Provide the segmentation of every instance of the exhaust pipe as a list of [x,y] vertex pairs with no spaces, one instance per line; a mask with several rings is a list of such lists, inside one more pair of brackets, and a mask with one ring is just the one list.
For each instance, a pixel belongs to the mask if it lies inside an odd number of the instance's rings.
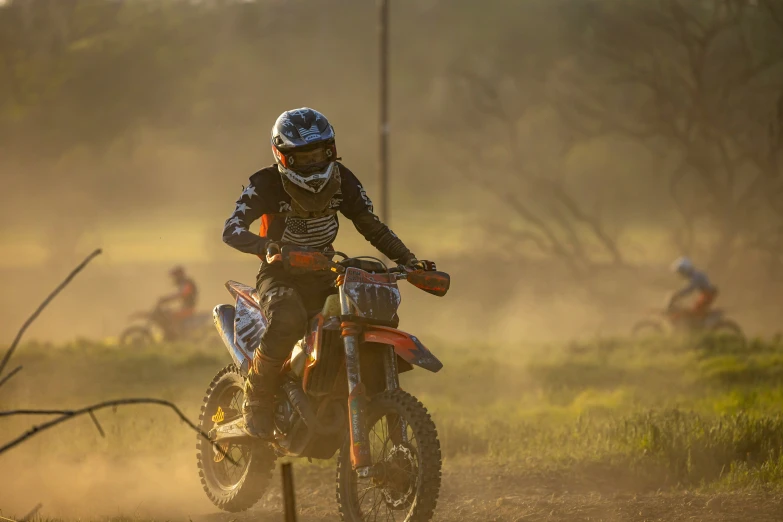
[[219,333],[234,362],[241,372],[246,375],[249,369],[249,357],[236,345],[234,332],[235,312],[235,307],[227,304],[215,306],[213,313],[213,318],[215,326]]

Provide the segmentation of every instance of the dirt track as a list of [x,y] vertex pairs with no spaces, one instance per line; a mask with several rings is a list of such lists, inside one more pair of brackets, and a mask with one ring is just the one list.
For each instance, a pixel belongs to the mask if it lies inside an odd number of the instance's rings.
[[[711,494],[688,491],[655,491],[626,477],[596,469],[571,470],[558,473],[542,471],[521,463],[517,466],[490,466],[487,461],[450,460],[444,464],[442,491],[434,522],[474,521],[479,522],[556,521],[669,521],[690,520],[717,521],[783,521],[783,495],[758,490],[725,492]],[[0,514],[18,520],[37,503],[43,503],[42,515],[45,519],[82,520],[165,520],[183,522],[280,522],[282,518],[279,466],[267,495],[251,510],[238,514],[220,512],[208,502],[198,483],[192,453],[175,455],[165,461],[147,462],[138,459],[121,465],[97,457],[64,465],[37,463],[30,467],[20,452],[0,470]],[[334,468],[309,465],[305,460],[296,460],[293,465],[300,522],[337,522]]]
[[[718,521],[783,521],[783,496],[763,493],[721,493],[710,495],[685,492],[613,493],[608,481],[592,488],[585,484],[573,484],[578,490],[569,491],[551,479],[530,476],[520,472],[484,467],[447,466],[444,471],[442,493],[434,521],[444,522],[470,521],[483,522],[562,521],[658,521],[691,520]],[[333,475],[330,470],[307,468],[306,464],[295,464],[295,472],[300,522],[328,522],[340,520],[335,508]],[[281,494],[277,484],[254,509],[240,515],[217,513],[194,518],[192,522],[222,522],[237,521],[278,522],[281,518]]]
[[[677,474],[651,456],[631,466],[640,455],[618,445],[620,453],[576,442],[601,440],[613,433],[594,423],[565,439],[543,425],[544,417],[528,416],[524,422],[495,423],[522,413],[533,403],[549,412],[561,411],[540,392],[541,382],[566,383],[588,389],[597,382],[610,390],[594,396],[613,399],[596,404],[613,409],[616,424],[628,419],[609,393],[634,383],[640,394],[650,389],[650,377],[657,390],[673,383],[656,376],[683,375],[691,361],[689,354],[649,350],[648,346],[625,345],[608,356],[603,344],[595,344],[587,354],[570,350],[522,375],[542,374],[551,381],[511,380],[495,372],[496,364],[481,366],[460,351],[448,352],[450,368],[438,381],[410,378],[410,385],[435,409],[445,457],[442,490],[434,522],[628,520],[783,521],[783,493],[774,473],[777,460],[765,460],[768,487],[777,489],[775,494],[759,488],[711,494],[692,492],[702,479],[690,481],[691,491],[656,488],[678,482]],[[96,521],[114,517],[115,522],[163,520],[182,522],[280,522],[282,518],[279,469],[268,494],[250,511],[240,514],[222,513],[209,503],[199,484],[195,464],[194,435],[167,412],[140,407],[99,414],[106,436],[101,438],[88,418],[72,421],[0,457],[0,515],[18,520],[41,502],[43,519]],[[163,396],[185,405],[190,418],[196,418],[203,387],[222,362],[209,354],[169,351],[118,355],[101,347],[49,352],[32,347],[18,358],[29,376],[47,376],[45,388],[39,379],[18,379],[3,390],[8,407],[73,407],[116,396]],[[294,460],[300,522],[337,521],[334,467]],[[700,465],[708,467],[723,456],[685,429],[659,422],[674,435],[702,450]],[[780,349],[775,346],[757,352],[750,361],[776,379],[780,368],[762,357],[779,359]],[[737,488],[742,484],[760,484],[759,476],[725,475],[706,484]],[[7,440],[29,428],[28,419],[0,423],[0,440]],[[725,431],[724,436],[745,452],[747,441],[759,440],[752,431]],[[517,401],[493,404],[501,417],[488,417],[486,395],[502,393],[516,397]],[[776,401],[780,393],[763,380],[757,380],[758,395]],[[715,383],[706,396],[711,404],[723,404],[729,397]],[[496,451],[489,451],[489,432],[505,428],[512,436],[495,440]],[[500,454],[512,455],[506,465],[490,464]],[[752,472],[762,465],[739,457],[730,462],[746,462]],[[471,425],[460,424],[461,416],[470,415]],[[487,383],[501,383],[504,388],[485,388]],[[481,390],[469,385],[471,381],[482,383]],[[72,378],[91,374],[90,380]],[[641,368],[644,373],[625,373]]]

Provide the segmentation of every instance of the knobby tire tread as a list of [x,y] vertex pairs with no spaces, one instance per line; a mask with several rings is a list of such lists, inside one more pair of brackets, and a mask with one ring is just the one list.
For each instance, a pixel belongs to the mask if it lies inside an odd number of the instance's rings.
[[[421,471],[421,478],[412,509],[404,522],[429,522],[433,517],[437,504],[441,483],[442,456],[436,427],[424,405],[414,397],[400,389],[383,392],[372,398],[368,405],[368,422],[372,423],[387,413],[400,413],[415,434],[419,452],[419,467]],[[336,489],[336,498],[342,522],[365,522],[358,514],[359,506],[354,506],[347,483],[354,476],[350,461],[349,438],[341,449],[337,464]]]
[[[277,457],[272,449],[267,445],[260,443],[253,447],[248,471],[241,480],[238,486],[227,492],[223,490],[216,492],[210,486],[204,470],[205,459],[208,459],[205,465],[210,465],[209,461],[213,458],[213,449],[210,443],[200,436],[196,445],[197,453],[197,463],[200,481],[207,496],[213,504],[224,511],[233,512],[240,512],[248,509],[254,505],[265,493],[270,481]],[[212,425],[205,426],[205,418],[211,422],[211,414],[206,411],[212,394],[227,374],[233,374],[244,380],[243,375],[235,365],[231,364],[222,369],[212,380],[202,402],[199,418],[199,425],[203,431],[208,432]]]

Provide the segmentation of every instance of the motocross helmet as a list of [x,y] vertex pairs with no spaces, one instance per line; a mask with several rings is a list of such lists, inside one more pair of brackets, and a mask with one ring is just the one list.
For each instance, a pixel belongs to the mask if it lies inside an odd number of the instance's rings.
[[694,270],[694,266],[692,262],[689,258],[685,257],[680,257],[672,263],[671,268],[672,271],[677,273],[684,274],[690,274]]
[[169,271],[169,276],[174,280],[175,284],[185,279],[185,268],[181,265],[177,265]]
[[334,129],[326,118],[319,112],[306,107],[285,112],[278,117],[271,131],[271,143],[278,169],[282,176],[284,189],[291,197],[294,203],[307,212],[318,212],[328,207],[331,198],[340,188],[339,170],[336,164],[337,154]]

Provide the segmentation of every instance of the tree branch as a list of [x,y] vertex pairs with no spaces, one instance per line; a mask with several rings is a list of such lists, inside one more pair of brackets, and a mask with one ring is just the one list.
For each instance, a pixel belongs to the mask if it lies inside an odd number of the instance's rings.
[[[90,261],[102,253],[102,249],[98,249],[93,252],[69,274],[41,304],[25,322],[17,334],[11,345],[0,362],[0,377],[6,366],[17,347],[23,335],[27,329],[35,320],[46,307],[73,279],[77,275],[85,268]],[[7,378],[1,382],[7,382]]]
[[16,410],[5,412],[0,412],[0,417],[20,415],[60,415],[59,417],[33,427],[23,434],[0,447],[0,455],[40,433],[69,420],[84,415],[93,416],[95,411],[107,408],[127,405],[142,404],[149,404],[163,406],[170,409],[190,428],[213,445],[218,452],[235,465],[238,464],[215,442],[210,440],[207,434],[202,431],[184,415],[176,405],[166,400],[150,398],[128,398],[102,402],[82,408],[74,410]]

